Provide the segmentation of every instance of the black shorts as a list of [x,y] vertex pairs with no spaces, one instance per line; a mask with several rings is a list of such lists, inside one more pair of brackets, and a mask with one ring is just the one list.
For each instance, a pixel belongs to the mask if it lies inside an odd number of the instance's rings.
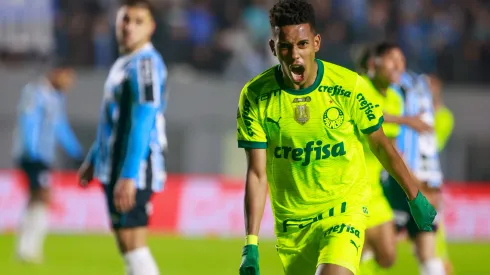
[[25,173],[28,179],[29,187],[30,191],[34,191],[38,190],[42,188],[49,188],[49,173],[50,171],[49,166],[44,163],[39,161],[21,160],[18,164],[20,169]]
[[[416,237],[417,234],[422,232],[418,227],[413,218],[411,214],[409,205],[406,199],[406,194],[393,177],[391,175],[385,179],[383,183],[385,194],[394,212],[395,216],[395,221],[397,232],[402,232],[405,228],[412,239]],[[436,220],[433,225],[433,231],[436,232],[438,227]]]
[[135,204],[134,208],[128,212],[124,213],[119,213],[116,209],[114,203],[114,185],[103,185],[105,195],[109,212],[111,223],[113,229],[128,228],[141,227],[145,227],[148,225],[148,221],[151,210],[151,203],[150,201],[153,193],[150,189],[140,190],[138,189],[136,193]]

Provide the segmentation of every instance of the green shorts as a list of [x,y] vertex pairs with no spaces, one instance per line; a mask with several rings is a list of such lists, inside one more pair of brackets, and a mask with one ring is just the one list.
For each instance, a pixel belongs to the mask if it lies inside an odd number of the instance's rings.
[[346,211],[337,215],[329,216],[328,211],[320,214],[314,217],[300,219],[296,220],[297,226],[288,227],[286,232],[277,233],[277,250],[286,275],[311,274],[315,274],[317,267],[321,264],[334,264],[343,266],[357,275],[364,242],[367,215],[367,211],[366,207],[359,205],[346,203]]

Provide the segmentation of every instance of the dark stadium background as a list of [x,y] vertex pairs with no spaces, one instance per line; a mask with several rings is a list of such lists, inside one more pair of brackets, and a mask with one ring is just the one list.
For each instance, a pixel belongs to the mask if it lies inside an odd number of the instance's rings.
[[[156,199],[151,245],[163,274],[236,274],[240,259],[242,228],[241,187],[245,166],[243,153],[235,147],[235,118],[238,94],[244,82],[275,63],[267,48],[269,33],[267,10],[274,1],[260,0],[157,0],[157,30],[153,43],[162,54],[169,68],[169,106],[167,116],[167,128],[170,147],[167,162],[170,177],[168,189]],[[444,101],[455,115],[455,130],[441,156],[447,185],[445,193],[447,228],[450,240],[449,252],[455,266],[456,274],[490,274],[486,260],[490,254],[490,161],[490,83],[490,1],[476,0],[311,0],[317,11],[317,24],[323,39],[319,58],[354,69],[361,49],[366,45],[386,39],[398,42],[407,56],[409,68],[417,72],[436,74],[444,81]],[[77,65],[78,81],[68,100],[68,111],[71,123],[86,149],[94,138],[103,83],[109,67],[118,55],[113,32],[114,15],[118,0],[1,0],[0,5],[0,81],[1,85],[0,116],[0,234],[0,274],[122,274],[122,263],[117,256],[114,242],[107,232],[103,199],[97,186],[85,191],[78,190],[72,173],[76,165],[61,152],[54,184],[56,190],[52,221],[55,233],[47,240],[47,262],[40,266],[24,266],[16,262],[13,254],[14,230],[24,203],[23,181],[14,169],[10,154],[16,107],[21,87],[41,72],[49,61],[61,57]],[[275,253],[270,228],[266,226],[264,233],[262,264],[264,274],[280,274],[279,261]],[[417,268],[411,248],[405,243],[401,244],[398,263],[391,274],[416,274]],[[195,220],[184,220],[184,215]]]

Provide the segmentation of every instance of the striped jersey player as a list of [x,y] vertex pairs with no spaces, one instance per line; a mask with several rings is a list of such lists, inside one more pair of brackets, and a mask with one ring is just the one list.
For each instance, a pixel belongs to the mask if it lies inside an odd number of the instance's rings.
[[126,273],[136,275],[159,275],[158,268],[146,242],[147,226],[151,207],[150,200],[153,193],[162,190],[166,177],[164,161],[164,153],[167,143],[164,129],[165,125],[164,114],[166,107],[166,89],[167,71],[163,59],[150,42],[156,27],[151,3],[146,0],[125,0],[119,9],[116,20],[116,34],[119,46],[120,56],[112,66],[105,84],[96,139],[86,160],[79,171],[81,184],[85,186],[94,176],[103,184],[112,226],[118,242],[118,247],[125,261]]

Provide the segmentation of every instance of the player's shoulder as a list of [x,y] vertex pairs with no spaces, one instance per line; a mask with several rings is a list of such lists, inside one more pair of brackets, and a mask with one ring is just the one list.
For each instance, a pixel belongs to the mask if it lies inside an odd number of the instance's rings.
[[158,70],[166,70],[166,66],[164,61],[160,53],[150,44],[148,44],[135,54],[132,55],[127,65],[129,69],[138,70],[144,69],[147,67]]
[[31,81],[26,84],[22,89],[22,96],[41,99],[47,95],[51,94],[49,93],[48,92],[49,86],[47,86],[46,80],[43,78],[39,78]]
[[247,95],[253,95],[258,96],[264,93],[271,92],[269,91],[274,90],[281,89],[276,79],[276,75],[279,69],[280,68],[276,65],[264,71],[253,78],[246,83],[243,88],[241,93],[247,93]]
[[359,77],[360,77],[358,73],[342,66],[322,60],[318,59],[318,60],[322,65],[324,73],[323,77],[331,79],[334,83],[341,83],[347,85],[351,84],[354,85],[357,83]]

